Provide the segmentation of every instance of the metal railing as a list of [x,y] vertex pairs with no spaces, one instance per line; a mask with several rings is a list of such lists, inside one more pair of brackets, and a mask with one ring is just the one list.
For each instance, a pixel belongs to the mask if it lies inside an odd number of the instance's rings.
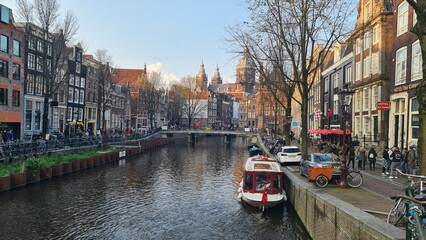
[[[47,154],[50,152],[60,151],[63,149],[75,148],[93,146],[100,146],[103,140],[101,136],[85,136],[83,137],[69,138],[57,139],[53,138],[49,140],[40,139],[31,141],[18,140],[5,142],[6,143],[0,143],[0,162],[8,163],[14,159],[24,159],[29,156]],[[148,138],[162,130],[160,129],[156,129],[143,134],[136,133],[132,134],[113,134],[107,136],[109,146],[110,145],[124,145],[128,142],[142,140]]]

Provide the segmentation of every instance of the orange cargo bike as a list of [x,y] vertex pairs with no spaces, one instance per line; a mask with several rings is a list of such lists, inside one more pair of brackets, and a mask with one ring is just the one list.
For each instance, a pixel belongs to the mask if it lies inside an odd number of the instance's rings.
[[[314,181],[317,186],[322,188],[327,186],[329,181],[332,180],[334,167],[330,166],[314,166],[308,169],[308,178],[310,181]],[[353,170],[349,170],[347,176],[347,182],[349,186],[354,187],[358,187],[362,185],[363,179],[362,174],[358,171]],[[340,180],[336,180],[337,183]]]

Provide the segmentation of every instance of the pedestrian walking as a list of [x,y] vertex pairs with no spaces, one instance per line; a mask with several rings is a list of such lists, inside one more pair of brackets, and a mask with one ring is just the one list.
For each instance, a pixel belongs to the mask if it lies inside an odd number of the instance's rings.
[[410,146],[410,147],[407,153],[407,159],[406,157],[407,163],[407,169],[408,169],[407,173],[410,174],[414,174],[415,164],[415,151],[413,146]]
[[14,141],[14,134],[12,130],[10,130],[7,137],[8,137],[8,141]]
[[400,167],[399,167],[402,172],[406,173],[408,172],[408,168],[407,157],[408,151],[406,147],[404,149],[403,147],[402,153],[402,157]]
[[368,154],[368,158],[370,169],[374,171],[375,170],[375,166],[377,155],[377,154],[374,148],[373,147],[369,150]]
[[389,149],[390,148],[386,146],[384,150],[383,151],[382,155],[383,159],[382,168],[382,176],[385,176],[389,174],[390,162]]
[[391,156],[390,154],[391,161],[390,174],[389,178],[391,179],[394,178],[398,178],[395,169],[400,165],[402,158],[402,154],[398,147],[396,146],[394,146],[392,152]]
[[366,161],[367,161],[366,151],[364,147],[360,144],[358,155],[359,162],[358,163],[359,165],[358,166],[360,170],[365,170]]
[[347,166],[348,167],[350,167],[351,164],[352,166],[351,165],[352,169],[354,169],[355,155],[356,157],[355,151],[355,147],[353,146],[351,146],[348,153],[349,159]]

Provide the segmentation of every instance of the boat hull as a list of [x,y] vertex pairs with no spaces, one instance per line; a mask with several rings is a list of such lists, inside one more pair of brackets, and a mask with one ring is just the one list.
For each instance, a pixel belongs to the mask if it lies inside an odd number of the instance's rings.
[[[243,191],[241,200],[246,203],[254,207],[260,208],[262,207],[262,203],[261,199],[263,194],[261,193],[244,193]],[[284,190],[282,194],[268,194],[268,200],[266,206],[266,208],[271,208],[277,206],[281,204],[285,201],[287,200]]]

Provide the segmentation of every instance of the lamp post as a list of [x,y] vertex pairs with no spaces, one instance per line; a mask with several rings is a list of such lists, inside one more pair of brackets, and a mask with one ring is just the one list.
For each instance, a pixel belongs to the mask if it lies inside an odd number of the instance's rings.
[[341,104],[342,112],[342,120],[343,140],[342,145],[343,149],[342,154],[343,154],[341,164],[341,176],[340,187],[342,188],[346,188],[348,187],[347,178],[347,165],[346,158],[347,152],[346,133],[347,129],[346,124],[346,120],[349,109],[351,102],[353,92],[349,84],[344,84],[343,88],[339,91]]

